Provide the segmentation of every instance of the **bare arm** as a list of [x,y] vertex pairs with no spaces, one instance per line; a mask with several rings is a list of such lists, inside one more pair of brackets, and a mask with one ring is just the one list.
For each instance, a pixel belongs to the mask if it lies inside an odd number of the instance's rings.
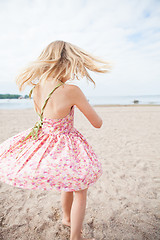
[[100,117],[89,103],[87,99],[81,90],[78,86],[72,85],[71,91],[72,97],[73,102],[78,108],[85,116],[89,121],[95,128],[99,128],[101,127],[103,122],[102,121],[101,117]]

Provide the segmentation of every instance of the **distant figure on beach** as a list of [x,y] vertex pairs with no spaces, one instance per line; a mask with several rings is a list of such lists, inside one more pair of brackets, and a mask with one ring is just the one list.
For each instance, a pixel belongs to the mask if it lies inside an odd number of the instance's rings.
[[139,102],[139,100],[134,100],[134,102],[133,100],[134,104],[138,104]]
[[[94,81],[90,76],[87,69],[96,72],[105,73],[109,71],[110,67],[109,63],[98,58],[90,54],[78,47],[70,43],[62,41],[54,41],[45,48],[37,59],[24,69],[18,76],[16,82],[21,92],[25,86],[29,85],[33,86],[29,94],[30,98],[33,92],[34,107],[39,117],[39,121],[32,127],[4,141],[0,146],[0,180],[13,186],[27,189],[58,190],[61,194],[61,201],[63,213],[62,223],[64,226],[71,227],[70,240],[88,240],[82,237],[82,227],[85,214],[87,194],[88,188],[96,182],[103,173],[101,164],[91,146],[84,137],[74,126],[74,110],[75,106],[81,111],[92,125],[96,128],[102,127],[102,119],[95,111],[79,87],[75,85],[65,83],[69,80],[79,79],[79,77],[85,77],[96,85]],[[103,66],[98,65],[97,63],[103,63]]]

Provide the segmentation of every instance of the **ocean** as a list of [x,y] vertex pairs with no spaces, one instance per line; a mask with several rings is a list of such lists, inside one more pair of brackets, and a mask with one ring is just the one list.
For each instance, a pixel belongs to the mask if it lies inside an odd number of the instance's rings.
[[[134,100],[138,100],[140,102],[136,103],[136,105],[141,104],[148,104],[152,105],[152,104],[156,105],[160,104],[160,95],[143,95],[139,96],[96,96],[94,97],[90,96],[86,97],[91,105],[108,105],[106,104],[113,105],[117,104],[120,105],[135,105]],[[0,99],[0,109],[20,109],[33,108],[33,100],[31,99]]]

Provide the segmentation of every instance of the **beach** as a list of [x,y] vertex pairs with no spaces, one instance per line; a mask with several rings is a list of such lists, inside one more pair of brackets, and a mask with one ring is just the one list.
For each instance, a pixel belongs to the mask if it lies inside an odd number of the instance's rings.
[[[81,112],[75,107],[75,114],[74,125],[76,129],[82,133],[94,150],[102,164],[103,170],[103,174],[94,185],[88,189],[86,213],[83,226],[83,235],[89,238],[93,237],[97,240],[160,240],[160,106],[140,105],[125,106],[125,105],[106,106],[94,106],[94,108],[103,120],[103,124],[100,129],[94,128]],[[69,240],[69,228],[62,226],[61,222],[62,216],[62,212],[59,192],[53,189],[53,191],[33,190],[19,188],[0,182],[0,240],[13,240],[17,239],[26,240]],[[19,109],[15,110],[11,109],[6,110],[0,110],[0,143],[12,136],[24,130],[33,126],[38,119],[38,116],[33,109]]]

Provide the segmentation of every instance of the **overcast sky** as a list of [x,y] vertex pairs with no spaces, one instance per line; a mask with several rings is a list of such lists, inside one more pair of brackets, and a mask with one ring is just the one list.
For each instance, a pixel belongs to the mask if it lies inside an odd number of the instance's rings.
[[[0,93],[19,93],[18,89],[15,83],[15,78],[20,69],[24,67],[31,61],[36,59],[46,45],[55,40],[62,40],[67,41],[76,45],[95,55],[112,62],[114,66],[111,73],[106,74],[90,73],[96,83],[96,88],[94,88],[92,83],[87,84],[87,80],[85,78],[75,83],[89,96],[142,95],[160,94],[160,0],[150,0],[60,0],[0,0]],[[29,89],[26,89],[21,95],[28,93]]]

